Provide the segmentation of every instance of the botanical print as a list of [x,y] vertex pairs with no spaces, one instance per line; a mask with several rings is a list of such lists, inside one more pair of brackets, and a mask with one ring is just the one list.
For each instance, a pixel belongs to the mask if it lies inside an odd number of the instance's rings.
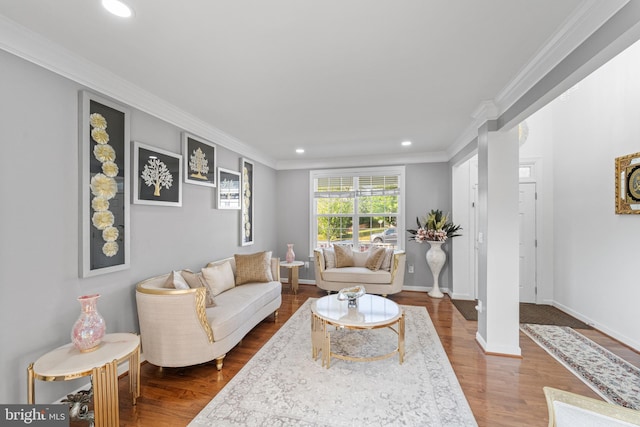
[[147,186],[154,186],[154,196],[159,197],[162,186],[168,189],[173,185],[173,178],[165,163],[156,158],[157,159],[149,159],[142,172],[141,177]]
[[197,179],[206,180],[207,178],[206,174],[209,172],[208,160],[206,158],[204,153],[201,148],[197,148],[190,157],[189,164],[189,168],[191,172],[190,176]]
[[182,155],[184,163],[184,182],[203,186],[216,187],[216,153],[217,147],[213,144],[198,137],[192,135],[186,132],[182,132]]

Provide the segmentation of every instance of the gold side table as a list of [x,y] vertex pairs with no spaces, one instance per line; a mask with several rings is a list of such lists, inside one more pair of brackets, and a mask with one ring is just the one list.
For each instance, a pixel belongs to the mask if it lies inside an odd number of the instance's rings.
[[291,262],[280,262],[280,266],[288,269],[288,282],[290,285],[294,294],[297,294],[298,289],[299,267],[303,266],[305,262],[299,261],[293,261]]
[[118,378],[118,364],[129,361],[129,368],[130,390],[134,406],[140,394],[140,338],[137,334],[125,333],[106,334],[97,349],[89,352],[81,352],[70,343],[53,350],[39,358],[35,363],[31,363],[27,369],[28,379],[28,404],[35,404],[35,379],[43,381],[67,381],[90,375],[92,383],[94,398],[95,427],[119,427]]

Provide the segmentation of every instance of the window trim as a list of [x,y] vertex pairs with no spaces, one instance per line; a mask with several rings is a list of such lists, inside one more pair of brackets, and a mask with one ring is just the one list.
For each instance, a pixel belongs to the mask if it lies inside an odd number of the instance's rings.
[[397,175],[399,188],[398,212],[396,225],[398,232],[398,238],[396,246],[398,250],[405,250],[405,239],[401,238],[401,230],[405,230],[405,165],[399,166],[385,166],[377,167],[310,170],[309,188],[310,200],[309,212],[310,212],[309,242],[310,248],[309,252],[312,257],[316,244],[317,234],[317,216],[314,193],[314,184],[316,179],[338,176],[351,176],[355,177],[370,176]]

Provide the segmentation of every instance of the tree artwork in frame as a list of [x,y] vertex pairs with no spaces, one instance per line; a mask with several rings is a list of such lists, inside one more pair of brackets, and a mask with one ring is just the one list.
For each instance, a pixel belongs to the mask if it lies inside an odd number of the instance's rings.
[[130,268],[129,187],[129,154],[128,145],[130,136],[129,118],[130,114],[129,109],[110,100],[86,91],[79,91],[79,191],[80,226],[79,277],[89,277]]
[[640,214],[640,152],[619,157],[615,159],[615,214]]
[[254,163],[251,161],[241,157],[240,164],[240,168],[242,176],[241,186],[242,190],[241,195],[241,225],[240,236],[241,246],[246,246],[254,243],[255,226],[254,221]]
[[184,158],[184,179],[185,183],[195,184],[212,187],[216,187],[216,151],[217,149],[215,145],[202,139],[185,132],[182,132],[182,154]]
[[173,206],[180,207],[182,203],[182,180],[182,156],[165,150],[134,141],[134,151],[133,170],[135,188],[133,203],[162,206]]
[[237,210],[241,208],[240,192],[241,182],[241,176],[239,172],[234,171],[218,167],[218,174],[217,197],[217,209],[235,209]]

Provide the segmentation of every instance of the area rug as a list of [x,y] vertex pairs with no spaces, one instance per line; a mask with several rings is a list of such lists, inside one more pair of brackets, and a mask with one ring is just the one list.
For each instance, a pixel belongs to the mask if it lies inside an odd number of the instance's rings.
[[[322,368],[320,358],[315,362],[311,356],[310,298],[192,421],[188,426],[401,426],[473,426],[477,425],[425,307],[402,306],[406,314],[404,363],[400,365],[397,355],[387,359],[370,362],[354,362],[332,358],[330,369]],[[332,335],[332,350],[349,352],[358,349],[361,356],[372,350],[379,354],[388,352],[397,346],[397,334],[386,328],[367,331],[336,330]]]
[[520,329],[545,350],[603,398],[609,402],[633,409],[640,410],[640,369],[632,365],[571,328],[546,325],[522,324]]
[[[592,327],[562,311],[551,305],[524,303],[520,303],[520,323],[535,324],[542,324],[562,326],[567,326],[576,329],[592,329]],[[477,321],[477,312],[475,308],[477,304],[477,300],[451,300],[453,304],[466,320]]]

